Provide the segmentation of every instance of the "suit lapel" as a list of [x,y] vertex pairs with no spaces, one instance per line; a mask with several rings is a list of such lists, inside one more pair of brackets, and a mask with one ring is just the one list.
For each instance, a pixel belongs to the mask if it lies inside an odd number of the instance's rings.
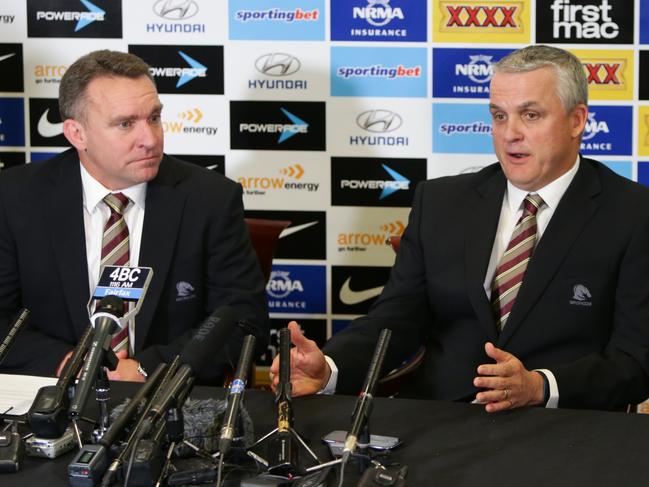
[[180,174],[171,166],[167,155],[162,161],[157,177],[148,183],[147,188],[145,212],[140,253],[138,262],[140,266],[145,266],[153,268],[153,277],[139,313],[136,319],[135,350],[140,350],[148,333],[165,284],[173,256],[186,198],[185,194],[174,189],[181,178]]
[[73,149],[62,155],[56,162],[52,161],[51,177],[45,185],[41,201],[47,227],[52,238],[55,265],[61,277],[62,289],[75,330],[79,336],[89,323],[86,307],[89,297],[89,289],[83,214],[83,193],[78,158]]
[[497,229],[506,183],[507,182],[499,170],[477,188],[473,198],[467,203],[468,207],[464,213],[468,215],[466,221],[465,263],[467,288],[468,294],[479,321],[490,338],[495,341],[497,337],[497,331],[491,306],[486,296],[484,288],[484,281]]
[[539,242],[526,272],[523,283],[517,296],[514,306],[500,337],[499,345],[504,345],[520,325],[540,298],[545,289],[558,270],[566,255],[585,225],[595,212],[598,206],[592,197],[600,191],[599,180],[592,166],[582,160],[578,172],[562,198]]

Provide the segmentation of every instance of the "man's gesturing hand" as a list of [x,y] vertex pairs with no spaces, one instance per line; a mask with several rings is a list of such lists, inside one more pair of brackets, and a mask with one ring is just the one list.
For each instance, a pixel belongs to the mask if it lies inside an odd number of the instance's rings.
[[474,385],[485,390],[477,394],[475,401],[486,404],[485,408],[487,412],[495,412],[530,405],[536,405],[542,402],[544,396],[543,392],[544,380],[539,372],[529,371],[523,366],[522,362],[513,355],[503,350],[497,348],[488,341],[485,345],[485,351],[487,355],[495,360],[496,364],[484,364],[479,366],[477,370],[479,376],[474,379]]
[[[294,346],[291,350],[290,362],[290,371],[293,396],[307,395],[316,393],[323,389],[328,382],[331,372],[323,354],[314,341],[307,339],[302,333],[298,324],[294,320],[287,325],[291,332],[291,341]],[[279,353],[274,359],[270,369],[271,386],[274,392],[279,381]]]

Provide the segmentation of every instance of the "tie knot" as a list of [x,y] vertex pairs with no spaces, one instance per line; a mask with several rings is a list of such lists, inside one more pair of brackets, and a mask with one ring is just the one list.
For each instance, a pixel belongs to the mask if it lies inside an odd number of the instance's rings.
[[539,209],[543,207],[545,203],[541,196],[535,193],[533,194],[529,194],[525,197],[524,204],[524,211],[529,213],[535,216]]
[[118,193],[111,193],[107,195],[102,200],[108,205],[110,209],[122,215],[131,200],[127,196],[120,192]]

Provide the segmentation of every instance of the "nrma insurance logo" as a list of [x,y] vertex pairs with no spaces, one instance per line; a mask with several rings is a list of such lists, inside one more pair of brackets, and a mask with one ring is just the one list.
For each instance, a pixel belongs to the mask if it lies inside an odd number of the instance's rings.
[[61,0],[54,2],[46,0],[28,0],[27,4],[28,16],[28,37],[90,37],[117,38],[122,37],[122,19],[121,2],[101,0]]
[[443,104],[433,104],[433,153],[472,153],[493,154],[491,117],[486,104]]
[[415,2],[408,0],[331,0],[331,39],[342,41],[386,41],[409,42],[424,42],[428,39],[426,35],[427,15],[426,2],[421,1]]
[[230,39],[237,40],[324,40],[324,0],[266,0],[262,2],[258,0],[229,0],[229,27]]
[[494,65],[503,57],[513,51],[509,49],[486,49],[476,48],[470,49],[434,48],[432,52],[433,97],[448,98],[489,98],[490,82],[492,78]]
[[425,48],[380,48],[331,47],[331,96],[403,97],[427,97],[426,75],[427,71],[427,54]]
[[581,143],[581,152],[586,155],[632,155],[632,106],[590,106],[587,120]]
[[274,265],[266,289],[269,311],[276,313],[326,313],[326,266],[294,265]]
[[0,98],[0,146],[25,146],[25,137],[24,128],[25,124],[24,113],[24,98]]

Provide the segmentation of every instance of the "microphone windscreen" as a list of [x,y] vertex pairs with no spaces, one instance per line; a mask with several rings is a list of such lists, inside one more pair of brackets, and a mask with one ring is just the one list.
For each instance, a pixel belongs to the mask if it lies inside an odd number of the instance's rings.
[[95,311],[95,313],[104,312],[119,317],[123,316],[124,312],[124,301],[117,296],[113,295],[105,295],[99,302]]
[[205,367],[214,357],[227,342],[232,332],[236,322],[234,311],[230,306],[221,306],[215,310],[212,314],[201,323],[194,333],[192,337],[185,345],[180,355],[181,359],[181,363],[189,365],[192,369],[195,372]]

